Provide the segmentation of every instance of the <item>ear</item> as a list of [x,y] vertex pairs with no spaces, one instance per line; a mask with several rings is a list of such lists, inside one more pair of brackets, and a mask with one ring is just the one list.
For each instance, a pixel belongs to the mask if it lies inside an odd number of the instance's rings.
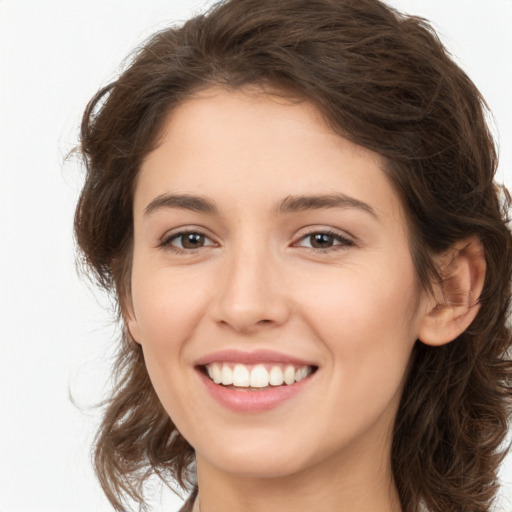
[[442,282],[433,284],[434,295],[429,294],[427,310],[420,322],[418,336],[419,340],[428,345],[439,346],[448,343],[464,332],[475,318],[480,308],[479,299],[484,284],[486,269],[484,250],[480,241],[476,237],[472,237],[456,244],[446,252],[436,258]]
[[131,339],[135,342],[139,344],[141,343],[141,335],[139,327],[134,310],[132,301],[130,295],[123,305],[122,314],[125,326]]

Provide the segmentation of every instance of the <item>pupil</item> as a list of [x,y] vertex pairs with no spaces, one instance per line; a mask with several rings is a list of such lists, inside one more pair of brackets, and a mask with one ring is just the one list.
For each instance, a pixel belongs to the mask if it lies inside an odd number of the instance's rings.
[[183,247],[188,248],[195,248],[199,246],[202,246],[204,241],[204,236],[200,234],[195,233],[191,233],[186,235],[183,240]]
[[312,246],[316,248],[323,248],[330,247],[332,244],[332,236],[327,234],[321,233],[320,233],[313,235],[313,237]]

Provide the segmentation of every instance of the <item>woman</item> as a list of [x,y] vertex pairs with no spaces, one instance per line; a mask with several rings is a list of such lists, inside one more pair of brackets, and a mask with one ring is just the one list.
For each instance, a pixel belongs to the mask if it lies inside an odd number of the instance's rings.
[[433,30],[421,19],[403,16],[376,0],[228,0],[177,28],[166,29],[149,40],[120,78],[95,95],[84,114],[81,148],[88,171],[76,214],[76,236],[85,262],[103,287],[115,292],[124,333],[116,367],[116,383],[96,440],[95,466],[105,492],[117,511],[129,497],[143,505],[143,483],[152,473],[193,491],[182,511],[259,510],[488,511],[497,490],[497,472],[510,412],[511,363],[506,357],[512,335],[505,324],[510,292],[512,243],[506,224],[507,194],[500,198],[493,180],[496,164],[494,145],[485,122],[485,104],[475,86],[448,56]]

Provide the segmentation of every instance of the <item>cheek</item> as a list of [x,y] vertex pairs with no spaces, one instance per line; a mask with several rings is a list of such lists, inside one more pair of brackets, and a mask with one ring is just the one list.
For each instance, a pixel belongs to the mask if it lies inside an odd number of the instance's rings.
[[359,269],[341,269],[339,273],[326,275],[324,279],[316,279],[309,282],[307,288],[301,291],[302,301],[311,312],[310,317],[315,324],[352,338],[359,330],[384,336],[389,330],[413,335],[419,303],[420,293],[415,281],[413,268],[395,268],[382,262],[375,270],[364,266]]
[[134,311],[137,319],[136,323],[140,334],[139,341],[142,347],[146,367],[155,391],[160,401],[171,418],[175,421],[180,419],[184,405],[187,401],[186,394],[186,386],[182,381],[181,370],[184,358],[184,350],[188,338],[196,325],[197,315],[184,294],[187,294],[187,288],[180,289],[175,286],[171,286],[161,273],[160,278],[154,279],[152,275],[148,275],[141,279],[135,278],[132,291]]
[[357,381],[361,389],[367,389],[386,381],[391,387],[399,385],[402,380],[416,337],[420,293],[417,287],[412,267],[399,269],[389,265],[378,267],[388,269],[387,273],[378,271],[373,274],[367,271],[346,273],[342,279],[317,283],[317,292],[310,295],[315,299],[309,299],[307,311],[309,325],[314,327],[316,337],[326,345],[334,362],[341,369],[337,377],[344,380],[343,384],[355,389]]
[[[134,266],[132,277],[132,290],[133,320],[129,321],[128,326],[135,339],[141,344],[147,369],[156,391],[160,395],[161,390],[166,390],[165,382],[176,373],[171,370],[178,365],[182,357],[182,345],[194,328],[196,317],[196,311],[190,305],[196,298],[197,290],[193,287],[181,286],[179,277],[169,276],[165,269],[147,269],[138,262],[138,266]],[[160,396],[161,401],[165,401],[165,397]]]
[[[317,337],[323,341],[331,355],[332,366],[327,366],[328,396],[333,397],[328,410],[350,411],[350,418],[342,420],[358,433],[385,416],[391,425],[397,410],[412,349],[416,340],[413,304],[418,300],[414,289],[389,282],[376,289],[371,281],[366,288],[359,279],[352,283],[347,280],[344,288],[337,292],[333,291],[322,301],[317,301],[311,313],[310,323],[315,326]],[[328,422],[330,430],[325,435],[336,437],[337,422]]]
[[163,350],[170,350],[175,351],[178,340],[186,339],[193,330],[201,316],[206,297],[205,292],[204,279],[197,276],[190,276],[183,272],[174,272],[166,268],[154,268],[148,269],[141,263],[133,272],[132,281],[132,294],[134,314],[136,322],[141,334],[141,343]]

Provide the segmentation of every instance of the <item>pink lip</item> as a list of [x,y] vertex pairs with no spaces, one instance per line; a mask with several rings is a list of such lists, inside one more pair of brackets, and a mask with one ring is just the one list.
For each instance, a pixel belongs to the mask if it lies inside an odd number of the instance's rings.
[[266,411],[275,408],[295,396],[308,385],[314,375],[311,375],[305,379],[295,384],[278,386],[259,391],[237,390],[216,384],[206,376],[203,372],[198,369],[197,372],[201,380],[212,397],[223,406],[235,412],[250,413],[256,413]]
[[248,352],[232,349],[225,349],[205,355],[196,362],[196,366],[204,366],[216,362],[227,362],[247,364],[270,363],[276,363],[291,364],[297,366],[303,366],[308,365],[315,366],[314,363],[281,353],[268,350],[257,350]]
[[197,360],[195,364],[199,377],[210,394],[217,402],[229,409],[237,412],[254,413],[269,410],[278,406],[294,396],[306,387],[314,375],[312,375],[297,383],[272,387],[262,390],[252,391],[243,389],[234,389],[217,384],[205,375],[201,367],[216,362],[224,362],[239,363],[250,365],[261,363],[274,363],[291,364],[297,367],[309,365],[318,366],[313,363],[296,357],[274,351],[261,349],[248,352],[235,349],[224,349],[206,355]]

